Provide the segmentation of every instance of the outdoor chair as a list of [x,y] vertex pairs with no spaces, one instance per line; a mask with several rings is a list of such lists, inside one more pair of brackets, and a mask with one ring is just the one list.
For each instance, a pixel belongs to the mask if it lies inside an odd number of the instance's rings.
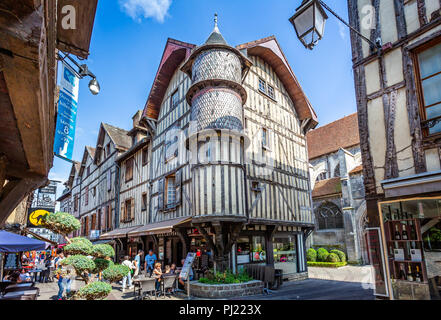
[[155,297],[155,301],[156,300],[158,296],[158,292],[156,292],[155,281],[155,279],[148,279],[150,280],[142,281],[141,284],[141,289],[142,293],[141,295],[141,299],[143,299],[147,296],[150,300],[153,295]]
[[262,281],[264,282],[264,287],[263,292],[267,294],[273,293],[273,291],[269,289],[271,284],[275,282],[275,271],[274,267],[270,266],[264,266],[263,268],[262,266],[263,272],[264,272]]
[[[164,276],[162,280],[162,293],[164,296],[164,297],[168,295],[174,294],[176,290],[176,285],[177,277],[173,275],[174,276]],[[170,290],[170,292],[167,291]]]

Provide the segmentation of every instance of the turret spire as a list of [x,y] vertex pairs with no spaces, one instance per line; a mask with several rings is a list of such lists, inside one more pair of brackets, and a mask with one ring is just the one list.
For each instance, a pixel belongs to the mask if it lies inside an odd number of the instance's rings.
[[215,13],[214,18],[214,28],[210,36],[207,40],[205,44],[227,44],[220,32],[219,28],[218,27],[218,15],[219,14]]

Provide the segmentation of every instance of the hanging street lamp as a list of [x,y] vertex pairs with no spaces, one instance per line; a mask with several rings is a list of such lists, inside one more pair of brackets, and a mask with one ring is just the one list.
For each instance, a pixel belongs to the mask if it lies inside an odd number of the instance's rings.
[[318,41],[322,39],[324,32],[326,20],[328,19],[325,9],[328,11],[349,28],[364,40],[368,42],[372,48],[382,49],[381,38],[378,38],[375,43],[360,33],[339,16],[328,6],[321,0],[303,0],[299,8],[297,8],[295,13],[289,20],[293,26],[300,41],[306,48],[312,50]]

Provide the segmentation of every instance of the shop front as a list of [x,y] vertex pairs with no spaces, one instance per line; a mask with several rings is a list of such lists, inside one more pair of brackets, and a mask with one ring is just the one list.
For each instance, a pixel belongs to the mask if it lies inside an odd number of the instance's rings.
[[380,202],[379,207],[383,236],[383,251],[385,256],[388,280],[392,298],[402,300],[441,300],[441,196],[437,197],[421,197]]
[[303,231],[300,227],[292,226],[253,225],[246,225],[242,231],[235,246],[233,261],[237,267],[237,271],[240,272],[244,270],[245,265],[249,264],[272,265],[283,273],[283,279],[288,280],[307,278],[307,272],[304,247],[304,235]]

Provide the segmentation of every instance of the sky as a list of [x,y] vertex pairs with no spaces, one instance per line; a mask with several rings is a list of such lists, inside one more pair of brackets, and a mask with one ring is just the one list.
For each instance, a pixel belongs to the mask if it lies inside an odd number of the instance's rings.
[[[90,56],[85,62],[91,71],[96,75],[101,87],[100,95],[94,96],[88,90],[88,78],[81,80],[78,105],[77,122],[73,160],[81,161],[85,145],[95,147],[100,123],[104,122],[128,130],[132,127],[132,117],[138,110],[143,109],[149,94],[168,37],[198,45],[203,44],[213,29],[214,14],[218,12],[219,28],[228,43],[233,46],[272,35],[276,37],[301,85],[317,114],[321,126],[355,112],[356,106],[352,67],[349,29],[334,17],[329,14],[324,37],[312,51],[305,49],[297,38],[294,30],[288,19],[293,15],[302,0],[239,0],[99,0],[90,47]],[[55,157],[49,178],[63,182],[67,180],[71,167],[70,163]],[[347,1],[339,0],[327,0],[327,4],[348,22]],[[62,193],[63,186],[59,185],[58,195]]]

